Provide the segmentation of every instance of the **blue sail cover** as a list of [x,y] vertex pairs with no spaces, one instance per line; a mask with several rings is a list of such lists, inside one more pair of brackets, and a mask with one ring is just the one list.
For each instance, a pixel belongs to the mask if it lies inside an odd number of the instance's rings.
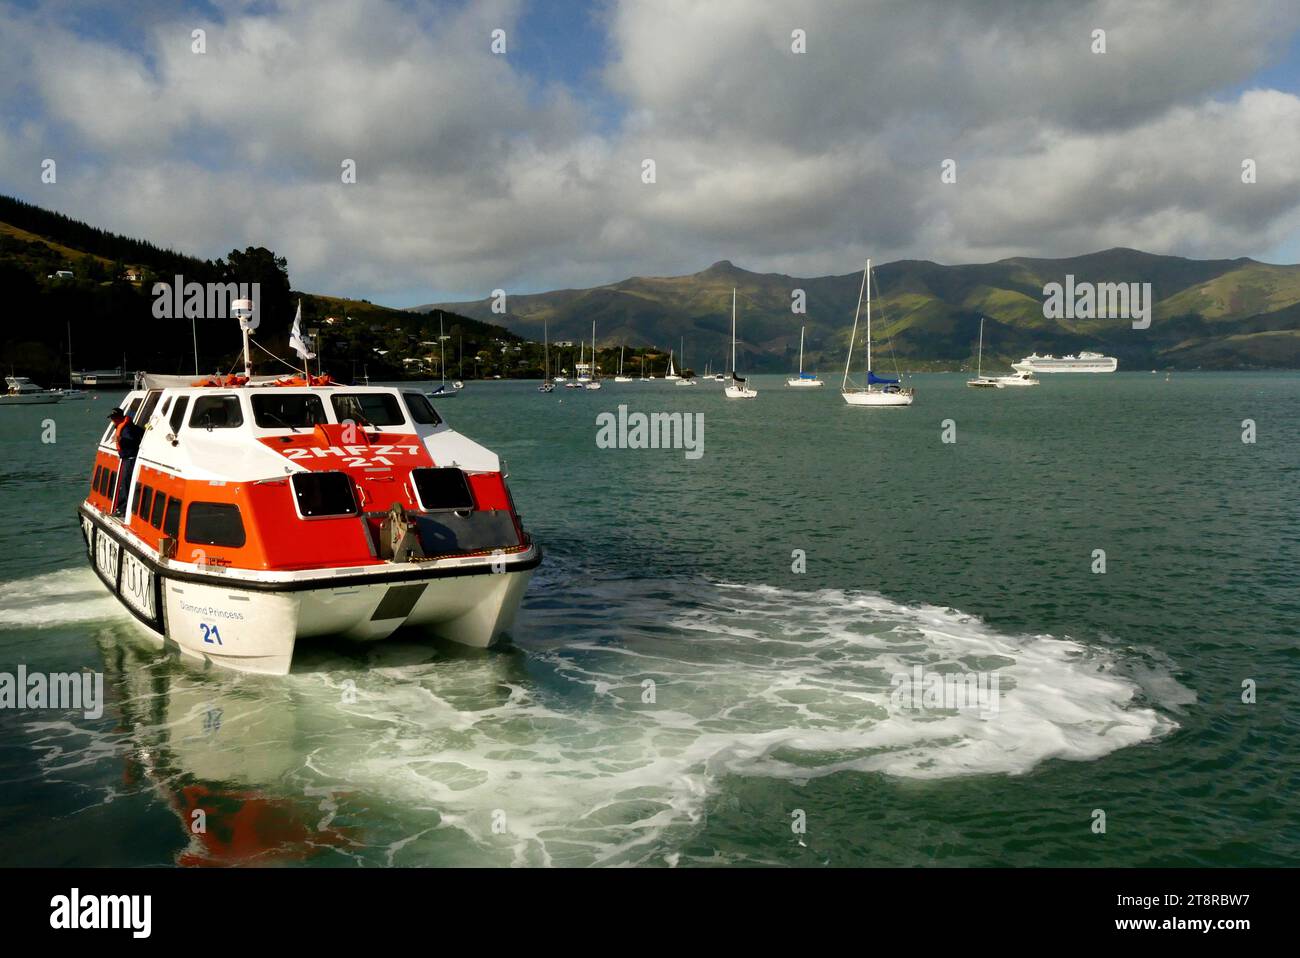
[[868,384],[899,384],[899,379],[894,379],[879,377],[872,371],[868,371]]

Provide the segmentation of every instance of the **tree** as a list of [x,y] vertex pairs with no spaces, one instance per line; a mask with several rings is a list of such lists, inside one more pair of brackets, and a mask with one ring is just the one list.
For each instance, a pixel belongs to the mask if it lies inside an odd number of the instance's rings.
[[260,300],[258,304],[261,322],[257,338],[264,341],[285,337],[292,322],[294,311],[286,259],[263,247],[248,247],[242,252],[233,249],[225,259],[216,262],[222,282],[260,284]]

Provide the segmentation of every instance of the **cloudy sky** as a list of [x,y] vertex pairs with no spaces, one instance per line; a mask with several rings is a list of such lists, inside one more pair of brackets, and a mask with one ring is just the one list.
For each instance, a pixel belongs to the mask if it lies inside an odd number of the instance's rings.
[[[808,275],[852,272],[865,256],[976,263],[1013,255],[1062,256],[1120,245],[1188,256],[1300,261],[1300,4],[1292,0],[820,0],[608,0],[587,5],[536,0],[449,2],[358,0],[135,0],[0,0],[0,190],[111,229],[207,257],[262,244],[288,257],[294,286],[399,306],[608,282],[632,275],[687,274],[724,258],[750,269]],[[40,182],[45,157],[57,162],[57,183]],[[1242,160],[1255,160],[1258,182],[1242,183]],[[955,160],[957,183],[940,182],[945,159]],[[346,159],[356,162],[356,184],[340,181]],[[1095,29],[1105,29],[1105,54],[1092,53]],[[791,51],[794,30],[805,31],[806,53]],[[206,31],[206,53],[192,51],[195,29]],[[655,161],[656,183],[642,182],[646,158]],[[491,50],[495,30],[505,33],[505,53]]]

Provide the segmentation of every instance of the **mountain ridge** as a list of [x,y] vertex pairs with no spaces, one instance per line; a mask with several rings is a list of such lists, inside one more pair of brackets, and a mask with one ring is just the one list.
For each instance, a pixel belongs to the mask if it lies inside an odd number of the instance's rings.
[[[980,317],[986,317],[985,355],[994,362],[1015,359],[1032,351],[1063,353],[1096,348],[1121,357],[1121,367],[1300,368],[1300,265],[1268,264],[1246,257],[1200,260],[1120,246],[1069,257],[1014,256],[987,263],[948,265],[912,258],[873,265],[875,336],[891,340],[899,360],[914,368],[954,368],[973,359]],[[730,348],[730,288],[738,289],[738,349],[745,369],[790,369],[802,326],[807,327],[807,359],[825,368],[843,360],[862,272],[803,277],[777,272],[758,273],[721,258],[698,272],[675,276],[632,276],[599,286],[508,295],[505,313],[494,312],[491,299],[410,306],[413,313],[443,309],[499,324],[528,339],[541,339],[545,322],[553,340],[587,338],[595,321],[600,342],[675,349],[684,341],[689,356],[720,361]],[[1079,283],[1151,283],[1152,327],[1133,330],[1130,318],[1054,319],[1044,316],[1044,285],[1064,281],[1069,274]],[[803,290],[804,314],[792,312],[796,290]]]

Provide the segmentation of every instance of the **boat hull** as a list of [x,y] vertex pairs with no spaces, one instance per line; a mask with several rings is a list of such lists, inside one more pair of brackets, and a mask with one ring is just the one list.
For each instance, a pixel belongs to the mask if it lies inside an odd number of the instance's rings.
[[881,391],[863,391],[849,392],[842,392],[843,401],[852,406],[891,407],[911,406],[914,399],[914,394],[907,392],[898,392],[888,393]]
[[533,571],[540,562],[540,551],[533,545],[527,553],[498,557],[495,563],[446,568],[395,563],[393,573],[375,578],[338,576],[283,583],[249,582],[214,571],[196,574],[167,568],[112,521],[85,505],[78,511],[91,565],[104,584],[154,639],[186,656],[239,671],[283,676],[290,671],[299,640],[333,636],[375,642],[405,628],[481,649],[493,645],[512,624]]
[[814,388],[824,386],[824,382],[820,380],[793,379],[787,379],[786,386],[794,388]]
[[1020,372],[1040,374],[1101,374],[1116,372],[1118,361],[1113,356],[1095,360],[1038,359],[1028,358],[1012,364],[1012,368]]
[[34,393],[32,394],[22,394],[10,395],[0,394],[0,406],[17,405],[50,404],[61,402],[65,398],[62,394],[52,393]]
[[757,396],[757,390],[745,387],[728,386],[724,391],[726,397],[733,399],[755,399]]

